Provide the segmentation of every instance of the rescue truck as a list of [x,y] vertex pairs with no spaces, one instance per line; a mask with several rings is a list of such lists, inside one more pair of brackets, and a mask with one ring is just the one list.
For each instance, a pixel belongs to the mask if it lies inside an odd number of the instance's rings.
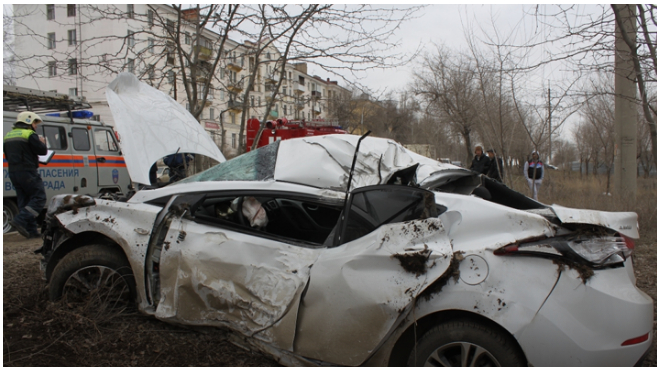
[[[303,120],[297,121],[290,121],[286,118],[281,118],[276,120],[267,121],[261,136],[259,140],[257,148],[270,144],[277,140],[283,140],[302,137],[331,134],[345,134],[348,132],[341,128],[336,122],[332,122],[321,120],[307,121]],[[246,143],[247,151],[250,151],[259,130],[260,124],[259,119],[253,118],[247,121]]]
[[[76,193],[94,196],[103,193],[114,193],[125,194],[129,191],[131,182],[116,135],[112,127],[101,122],[90,119],[93,114],[87,110],[92,106],[82,97],[70,97],[64,94],[4,85],[3,90],[3,137],[11,130],[19,113],[23,111],[31,111],[37,113],[44,122],[37,126],[37,134],[46,138],[48,149],[55,152],[48,164],[41,164],[39,170],[48,199],[55,195]],[[8,176],[8,165],[3,152],[3,233],[11,232],[12,228],[8,223],[18,212],[15,190]]]

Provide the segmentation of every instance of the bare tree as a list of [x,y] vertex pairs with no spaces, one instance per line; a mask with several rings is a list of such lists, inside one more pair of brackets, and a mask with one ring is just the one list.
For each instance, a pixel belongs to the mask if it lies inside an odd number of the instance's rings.
[[[530,14],[534,16],[539,26],[526,43],[517,46],[525,48],[531,48],[543,45],[557,45],[561,47],[539,62],[535,66],[557,61],[563,61],[574,70],[586,72],[603,72],[614,73],[613,57],[616,50],[614,46],[615,36],[615,24],[621,24],[625,21],[615,6],[601,5],[593,5],[597,12],[592,11],[586,12],[581,5],[555,5],[551,6],[535,6]],[[637,31],[634,40],[625,34],[625,41],[634,62],[634,78],[639,94],[637,103],[642,107],[653,147],[654,161],[657,165],[657,124],[657,101],[654,95],[648,93],[657,90],[657,6],[653,4],[643,5],[627,5],[634,8],[637,19]]]
[[429,113],[437,117],[439,122],[447,123],[454,132],[461,135],[465,150],[465,159],[469,162],[472,156],[474,132],[479,120],[479,91],[477,73],[474,62],[468,57],[454,53],[441,46],[436,46],[436,53],[427,55],[423,58],[421,67],[414,75],[410,90],[421,98]]

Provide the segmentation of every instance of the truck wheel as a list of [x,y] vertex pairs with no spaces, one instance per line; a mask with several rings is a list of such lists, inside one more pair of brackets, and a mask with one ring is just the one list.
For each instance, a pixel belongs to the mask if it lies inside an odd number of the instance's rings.
[[13,227],[9,223],[18,213],[18,208],[13,200],[7,199],[3,199],[3,234],[13,231]]
[[117,314],[133,307],[135,300],[136,285],[130,265],[124,256],[119,252],[103,245],[89,245],[74,250],[63,257],[56,266],[52,274],[49,286],[49,297],[51,301],[63,300],[69,308],[82,308],[85,315],[96,319],[110,319],[113,314]]
[[476,322],[465,320],[453,320],[441,324],[429,330],[418,342],[415,349],[411,352],[408,361],[408,366],[455,367],[514,367],[526,366],[525,357],[513,339],[503,332]]

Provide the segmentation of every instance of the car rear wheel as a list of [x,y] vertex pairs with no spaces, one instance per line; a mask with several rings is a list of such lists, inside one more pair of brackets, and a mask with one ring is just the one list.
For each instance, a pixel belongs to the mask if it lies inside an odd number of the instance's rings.
[[15,202],[13,200],[5,199],[3,201],[3,234],[13,231],[13,227],[9,223],[18,213],[18,209]]
[[431,329],[420,339],[410,355],[408,361],[408,366],[453,367],[514,367],[526,365],[524,356],[515,342],[509,335],[489,326],[466,320],[453,320],[441,324]]
[[121,313],[133,307],[135,295],[135,282],[131,268],[125,257],[118,251],[102,245],[88,245],[75,250],[66,255],[59,261],[52,274],[49,286],[49,298],[54,301],[63,300],[69,308],[81,308],[89,317],[106,318],[110,315]]

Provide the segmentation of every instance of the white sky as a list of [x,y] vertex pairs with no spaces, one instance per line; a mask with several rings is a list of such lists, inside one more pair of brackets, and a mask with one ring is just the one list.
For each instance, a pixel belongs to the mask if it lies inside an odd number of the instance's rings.
[[[398,52],[413,54],[420,45],[422,53],[430,48],[434,49],[433,43],[442,44],[453,49],[467,49],[464,33],[464,24],[470,23],[488,26],[491,24],[491,16],[495,21],[496,27],[502,32],[506,33],[523,18],[523,7],[529,9],[531,5],[499,5],[495,4],[477,5],[449,5],[433,4],[427,6],[419,12],[418,18],[404,22],[401,27],[396,33],[394,40],[400,40],[400,46]],[[410,80],[415,66],[414,62],[394,69],[373,69],[362,74],[363,78],[359,82],[375,91],[394,90],[403,89]],[[319,72],[310,67],[312,74]],[[323,76],[328,73],[320,72],[319,75]]]

